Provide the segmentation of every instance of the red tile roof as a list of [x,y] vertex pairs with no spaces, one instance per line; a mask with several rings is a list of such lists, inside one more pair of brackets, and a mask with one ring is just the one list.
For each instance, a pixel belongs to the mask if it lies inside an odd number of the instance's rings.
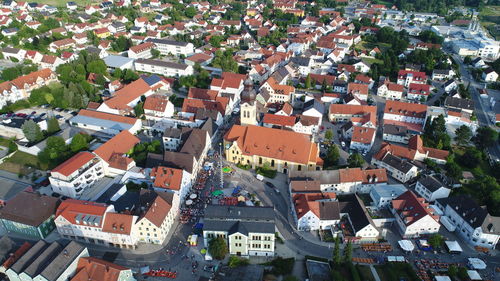
[[51,170],[51,173],[59,173],[65,176],[68,176],[89,162],[96,157],[95,155],[89,152],[85,151],[78,153],[55,168]]
[[267,113],[268,114],[264,114],[263,121],[264,124],[276,125],[283,126],[288,126],[292,127],[295,124],[296,118],[295,116],[288,116],[271,114]]
[[129,104],[133,101],[139,98],[147,93],[150,89],[149,85],[142,79],[139,79],[127,85],[115,93],[115,96],[109,99],[104,102],[107,106],[113,109],[120,109],[118,110],[130,109]]
[[106,213],[103,226],[103,232],[106,232],[118,234],[129,235],[131,234],[132,226],[134,222],[134,216],[128,214],[110,213]]
[[83,109],[79,111],[78,115],[94,118],[106,120],[110,120],[116,122],[129,124],[133,125],[137,122],[136,118],[129,117],[113,114],[102,112],[84,109]]
[[[103,222],[103,217],[108,207],[106,204],[98,203],[87,201],[72,199],[68,199],[63,201],[59,206],[56,212],[56,218],[62,216],[72,224],[85,225],[91,227],[101,227]],[[92,223],[84,224],[83,218],[88,217],[94,217],[96,216],[101,218],[97,224],[97,226]],[[79,223],[76,222],[77,215],[80,218]]]
[[267,128],[253,125],[247,126],[234,125],[226,134],[223,138],[227,141],[236,141],[239,148],[244,155],[255,155],[303,164],[315,163],[321,166],[323,162],[319,155],[318,145],[310,141],[306,135],[290,131],[277,129]]
[[371,143],[376,132],[375,128],[371,128],[355,126],[353,129],[353,132],[351,140],[352,142],[356,142],[365,144],[369,144]]
[[168,97],[164,95],[155,94],[146,98],[143,108],[146,110],[151,110],[155,111],[164,112],[169,102]]
[[112,167],[119,169],[126,170],[126,168],[133,160],[125,155],[127,153],[140,141],[137,137],[133,135],[128,131],[124,130],[102,145],[93,152],[100,157]]
[[385,107],[384,114],[389,114],[402,115],[410,117],[421,118],[425,118],[427,113],[427,105],[423,104],[412,103],[408,103],[399,101],[387,100]]
[[69,280],[72,281],[118,281],[119,276],[121,271],[128,270],[128,268],[117,265],[107,261],[102,260],[92,257],[81,257],[78,262],[75,276]]
[[130,47],[129,51],[130,50],[137,54],[138,53],[152,49],[155,45],[154,43],[150,42],[146,42],[135,46]]
[[151,171],[150,175],[154,180],[154,186],[171,190],[179,191],[181,188],[183,170],[179,169],[163,167],[164,166],[154,167]]
[[432,217],[436,222],[439,220],[439,216],[433,214],[433,209],[429,207],[429,204],[425,202],[425,199],[417,197],[412,191],[407,191],[392,201],[392,206],[398,214],[402,219],[406,226],[408,226],[416,222],[424,217],[428,215]]

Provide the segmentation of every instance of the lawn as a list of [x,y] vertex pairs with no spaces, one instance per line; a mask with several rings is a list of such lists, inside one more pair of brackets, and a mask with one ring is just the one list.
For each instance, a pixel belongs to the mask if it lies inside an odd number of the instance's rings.
[[0,165],[0,169],[8,171],[17,174],[21,174],[26,175],[32,172],[33,168],[41,170],[46,170],[48,169],[47,165],[40,164],[37,157],[21,151],[18,151],[12,155],[9,159],[5,160],[5,162]]
[[374,43],[365,41],[361,41],[361,42],[356,45],[355,44],[355,49],[367,50],[371,50],[377,47],[383,51],[391,47],[391,44],[387,43]]
[[480,12],[479,18],[481,23],[490,33],[490,34],[498,40],[500,37],[500,33],[498,27],[499,24],[500,26],[500,6],[485,6]]
[[367,265],[357,265],[358,272],[360,273],[362,280],[367,281],[375,281],[375,280],[369,266]]
[[416,274],[416,273],[410,264],[406,263],[387,263],[383,265],[374,266],[381,280],[388,281],[398,281],[403,279],[409,281],[418,281],[420,280]]

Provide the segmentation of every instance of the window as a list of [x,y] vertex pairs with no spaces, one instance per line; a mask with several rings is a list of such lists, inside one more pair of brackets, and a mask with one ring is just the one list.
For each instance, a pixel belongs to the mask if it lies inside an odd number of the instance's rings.
[[259,165],[263,164],[262,163],[262,157],[259,157]]
[[271,160],[271,167],[274,167],[275,161],[273,160]]
[[302,167],[301,165],[298,165],[298,171],[301,171]]

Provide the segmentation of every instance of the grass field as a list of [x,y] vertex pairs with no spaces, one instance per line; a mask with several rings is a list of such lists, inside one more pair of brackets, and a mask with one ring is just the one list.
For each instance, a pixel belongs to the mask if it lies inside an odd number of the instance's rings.
[[482,26],[487,29],[490,33],[496,40],[500,40],[500,6],[487,6],[480,10],[479,18]]
[[24,152],[18,151],[9,158],[4,163],[0,164],[0,169],[11,172],[17,174],[21,174],[26,175],[32,172],[34,168],[42,170],[46,170],[48,169],[47,165],[43,165],[38,161],[37,157],[30,154]]

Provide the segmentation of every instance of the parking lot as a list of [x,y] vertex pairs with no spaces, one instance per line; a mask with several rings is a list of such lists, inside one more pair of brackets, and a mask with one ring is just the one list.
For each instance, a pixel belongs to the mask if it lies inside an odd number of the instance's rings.
[[[38,117],[44,119],[53,116],[59,120],[60,122],[64,122],[72,117],[77,114],[78,110],[63,110],[58,108],[54,109],[47,107],[33,107],[28,109],[22,109],[14,113],[20,117],[30,118],[28,117],[34,118]],[[18,115],[21,114],[21,116]]]

